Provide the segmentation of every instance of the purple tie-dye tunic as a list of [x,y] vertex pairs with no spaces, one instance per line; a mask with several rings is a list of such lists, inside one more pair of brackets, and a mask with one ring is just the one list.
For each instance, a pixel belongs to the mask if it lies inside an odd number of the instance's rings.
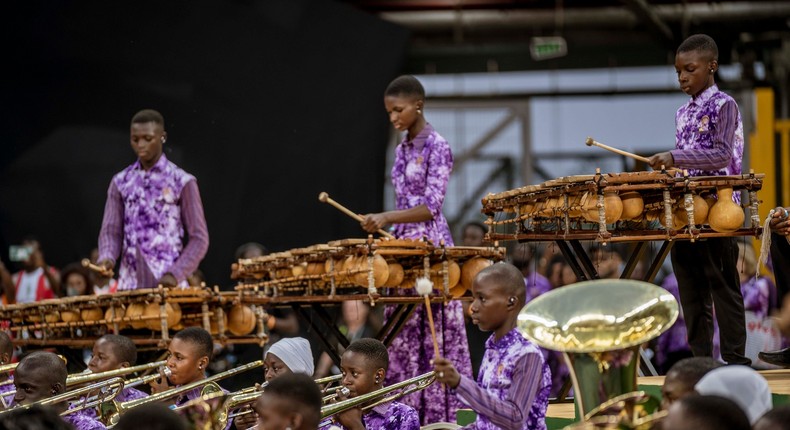
[[[105,214],[99,241],[100,260],[116,258],[118,251],[118,233],[122,233],[122,248],[120,259],[118,290],[127,290],[155,287],[157,281],[166,273],[170,272],[186,287],[184,280],[194,271],[205,254],[208,246],[208,236],[195,177],[176,166],[163,153],[154,166],[146,172],[138,161],[114,176],[111,182]],[[183,252],[184,227],[182,220],[188,223],[190,237],[189,252]]]
[[[427,222],[396,224],[393,231],[398,238],[426,238],[438,246],[443,241],[446,246],[453,246],[453,242],[447,222],[441,211],[453,163],[450,148],[446,140],[437,133],[429,123],[412,141],[405,140],[398,146],[392,173],[392,181],[395,189],[397,210],[408,209],[424,204],[431,212],[433,219]],[[424,306],[419,306],[389,347],[390,365],[387,375],[387,384],[396,383],[433,370],[431,363],[434,352],[429,324]],[[465,328],[462,305],[459,301],[452,301],[446,305],[437,304],[431,305],[441,355],[453,362],[461,375],[472,376],[471,362]],[[433,384],[427,388],[405,397],[401,401],[417,410],[423,425],[441,421],[454,422],[456,410],[462,406],[455,396],[451,395],[438,384]],[[388,319],[395,307],[388,307],[384,313]]]
[[494,334],[486,342],[486,351],[476,383],[464,376],[455,390],[458,396],[477,413],[477,420],[466,428],[478,430],[512,429],[535,430],[546,430],[545,418],[551,386],[551,374],[539,348],[522,336],[517,329],[513,329],[497,341]]
[[[365,428],[369,430],[419,430],[420,426],[419,418],[417,412],[411,407],[399,402],[391,402],[379,405],[373,408],[368,412],[363,415],[362,420]],[[333,419],[329,418],[319,423],[319,430],[340,429],[345,429],[345,427],[336,424]]]
[[[145,393],[132,387],[124,388],[114,399],[116,402],[121,403],[146,397],[149,395]],[[97,419],[98,417],[97,408],[91,408],[84,411],[86,415],[92,418]]]

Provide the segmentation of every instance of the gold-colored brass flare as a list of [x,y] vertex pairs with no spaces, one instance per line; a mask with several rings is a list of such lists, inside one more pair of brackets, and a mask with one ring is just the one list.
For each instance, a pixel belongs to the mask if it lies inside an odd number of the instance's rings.
[[[413,378],[382,388],[378,390],[321,407],[322,419],[345,411],[352,408],[362,406],[362,410],[365,411],[382,404],[394,401],[404,396],[426,388],[434,382],[436,377],[435,372],[432,371]],[[394,394],[389,394],[397,390],[401,390]]]
[[0,415],[13,411],[28,408],[34,405],[39,405],[44,406],[56,404],[72,400],[78,404],[73,407],[60,414],[66,415],[89,408],[96,407],[102,403],[112,401],[124,388],[124,378],[116,377],[108,379],[83,387],[72,390],[26,405],[13,407],[0,412]]
[[[536,345],[549,349],[562,352],[569,369],[577,406],[586,423],[595,417],[597,421],[605,421],[597,407],[622,395],[636,391],[640,356],[640,346],[663,333],[675,322],[678,316],[678,303],[669,292],[650,283],[632,280],[594,280],[568,285],[544,294],[528,303],[518,316],[518,330]],[[659,403],[651,401],[623,402],[617,401],[625,410],[618,421],[619,428],[634,428],[635,423],[646,423],[645,419]]]
[[[264,364],[262,360],[258,360],[253,362],[225,371],[199,381],[177,387],[143,398],[120,403],[115,403],[115,413],[108,417],[107,423],[112,426],[116,425],[121,415],[131,409],[148,403],[157,402],[175,397],[199,387],[203,387],[209,385],[213,385],[212,390],[208,391],[221,390],[214,382],[254,368],[260,367]],[[205,388],[202,394],[208,394]]]

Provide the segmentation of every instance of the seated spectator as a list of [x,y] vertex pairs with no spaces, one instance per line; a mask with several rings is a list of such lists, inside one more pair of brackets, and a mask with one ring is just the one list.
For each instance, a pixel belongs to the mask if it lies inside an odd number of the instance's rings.
[[73,263],[68,265],[61,271],[60,282],[64,289],[67,297],[78,296],[90,294],[93,294],[93,287],[88,270],[78,263]]
[[485,246],[484,239],[488,229],[482,222],[472,221],[464,225],[462,232],[462,237],[460,242],[462,246],[477,246],[475,247]]
[[728,398],[735,402],[746,414],[752,425],[764,414],[772,408],[772,397],[770,389],[765,378],[752,368],[740,365],[728,365],[713,370],[706,374],[695,386],[695,391],[704,395],[716,395]]
[[696,384],[710,371],[722,366],[724,364],[709,357],[689,357],[681,360],[675,363],[669,370],[666,375],[662,389],[662,409],[668,410],[672,403],[685,396],[694,393]]
[[698,395],[694,394],[685,397],[676,402],[670,407],[668,415],[661,424],[663,429],[674,430],[751,430],[750,422],[743,410],[734,402],[728,398],[712,395]]
[[30,252],[22,263],[22,269],[12,275],[0,261],[0,282],[3,288],[4,299],[7,304],[22,303],[28,303],[56,297],[60,295],[60,281],[58,271],[45,262],[44,254],[39,242],[34,239],[27,239],[22,242],[22,247]]
[[[368,304],[360,300],[348,300],[341,303],[341,320],[337,324],[339,330],[344,334],[350,343],[358,339],[375,337],[377,331],[371,319],[371,310]],[[323,352],[320,357],[318,363],[315,376],[319,378],[339,373],[339,369],[334,364],[331,358],[327,352]],[[338,345],[338,353],[342,354],[343,348]]]

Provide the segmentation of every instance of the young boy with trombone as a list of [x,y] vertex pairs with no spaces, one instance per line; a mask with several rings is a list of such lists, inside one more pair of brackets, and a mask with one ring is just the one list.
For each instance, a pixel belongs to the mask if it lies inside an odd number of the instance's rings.
[[476,383],[469,378],[459,374],[451,360],[441,357],[434,360],[437,379],[448,386],[459,398],[477,413],[477,420],[468,428],[482,430],[503,428],[512,429],[546,430],[545,417],[551,385],[551,374],[540,350],[518,332],[516,326],[519,313],[525,304],[526,294],[523,273],[510,263],[498,263],[484,269],[476,277],[472,286],[474,300],[470,307],[471,319],[481,330],[494,332],[486,342],[486,349]]
[[348,430],[376,429],[387,430],[416,430],[420,428],[419,416],[414,408],[395,401],[382,402],[377,394],[386,391],[383,386],[389,363],[389,357],[387,349],[381,341],[369,338],[364,338],[352,342],[342,355],[340,366],[342,377],[342,384],[348,391],[339,390],[335,401],[340,404],[354,403],[337,413],[332,421],[326,420],[319,428],[330,428],[333,421]]
[[[66,365],[63,360],[54,353],[42,351],[35,351],[23,358],[15,370],[14,384],[16,388],[16,393],[14,399],[14,406],[27,406],[63,394],[66,388],[67,372]],[[69,423],[77,430],[102,430],[107,429],[104,425],[87,414],[85,410],[71,411],[66,411],[68,403],[64,398],[52,406],[62,415],[64,420]],[[76,398],[80,395],[75,393]]]

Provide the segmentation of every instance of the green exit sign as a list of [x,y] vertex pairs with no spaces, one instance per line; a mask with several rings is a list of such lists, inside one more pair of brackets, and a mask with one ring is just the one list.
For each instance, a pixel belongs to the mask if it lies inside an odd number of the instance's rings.
[[530,52],[532,59],[537,61],[561,57],[567,55],[567,45],[565,39],[562,37],[533,37],[530,42]]

